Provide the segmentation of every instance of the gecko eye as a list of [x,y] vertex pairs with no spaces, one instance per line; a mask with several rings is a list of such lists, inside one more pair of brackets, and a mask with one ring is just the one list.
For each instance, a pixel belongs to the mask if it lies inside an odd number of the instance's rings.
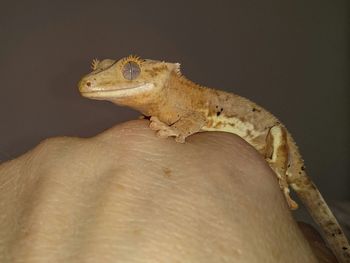
[[130,61],[123,66],[122,73],[125,79],[129,80],[133,80],[137,78],[139,75],[141,71],[140,67],[136,62]]

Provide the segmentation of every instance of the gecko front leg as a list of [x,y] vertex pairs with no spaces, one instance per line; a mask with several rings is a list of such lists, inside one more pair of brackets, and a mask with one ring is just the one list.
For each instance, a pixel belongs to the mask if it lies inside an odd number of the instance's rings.
[[283,192],[290,209],[294,210],[298,208],[298,204],[290,197],[290,192],[289,185],[287,179],[287,173],[289,158],[289,154],[286,129],[279,125],[271,127],[266,140],[266,153],[265,157],[270,166],[274,171],[277,176],[279,183],[280,187]]
[[151,123],[150,124],[150,128],[155,131],[157,131],[157,135],[164,138],[169,137],[175,137],[176,142],[184,143],[186,138],[187,137],[195,133],[199,132],[205,123],[205,118],[202,114],[194,112],[190,112],[181,117],[173,124],[169,125],[161,121],[158,117],[154,116],[150,118]]

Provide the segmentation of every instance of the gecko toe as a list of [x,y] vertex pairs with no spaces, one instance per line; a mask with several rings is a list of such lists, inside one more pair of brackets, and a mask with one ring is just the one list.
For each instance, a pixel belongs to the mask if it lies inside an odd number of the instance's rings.
[[171,129],[171,127],[168,127],[168,129],[163,129],[158,131],[157,134],[160,137],[164,138],[174,136],[178,136],[178,132],[174,129]]
[[168,130],[170,127],[166,124],[162,122],[156,117],[151,117],[150,121],[150,125],[149,126],[152,130],[157,131],[164,130]]
[[175,140],[176,142],[181,143],[185,143],[185,137],[180,135],[176,137]]

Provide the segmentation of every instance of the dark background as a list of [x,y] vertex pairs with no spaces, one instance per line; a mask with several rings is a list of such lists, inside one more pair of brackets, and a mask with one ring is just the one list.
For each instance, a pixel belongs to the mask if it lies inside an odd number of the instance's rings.
[[282,120],[294,136],[306,161],[308,172],[328,200],[350,200],[349,153],[349,38],[348,0],[308,0],[199,1],[86,1],[2,1],[0,13],[0,162],[14,158],[32,148],[45,138],[56,136],[92,136],[120,122],[136,118],[139,114],[127,108],[117,107],[110,103],[85,99],[79,96],[76,85],[81,76],[90,71],[90,63],[93,58],[120,58],[130,54],[136,54],[142,57],[181,63],[183,73],[192,80],[201,84],[233,92],[249,98],[268,109]]

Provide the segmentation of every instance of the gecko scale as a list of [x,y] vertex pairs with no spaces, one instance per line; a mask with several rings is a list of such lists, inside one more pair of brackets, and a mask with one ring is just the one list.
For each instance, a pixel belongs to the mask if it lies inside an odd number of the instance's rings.
[[158,136],[163,137],[173,136],[177,142],[185,143],[185,138],[200,131],[222,131],[236,134],[245,140],[263,155],[276,175],[281,189],[290,208],[296,209],[297,205],[290,196],[289,186],[294,190],[305,205],[313,218],[319,225],[330,247],[340,262],[350,262],[350,246],[339,224],[315,185],[306,174],[303,160],[292,137],[283,124],[280,123],[276,117],[263,108],[251,101],[238,95],[200,86],[185,78],[180,71],[180,64],[139,58],[134,56],[130,56],[119,60],[106,59],[101,61],[94,60],[92,64],[93,71],[82,78],[78,85],[82,96],[93,99],[110,101],[118,105],[130,107],[151,118],[150,128],[156,131]]

